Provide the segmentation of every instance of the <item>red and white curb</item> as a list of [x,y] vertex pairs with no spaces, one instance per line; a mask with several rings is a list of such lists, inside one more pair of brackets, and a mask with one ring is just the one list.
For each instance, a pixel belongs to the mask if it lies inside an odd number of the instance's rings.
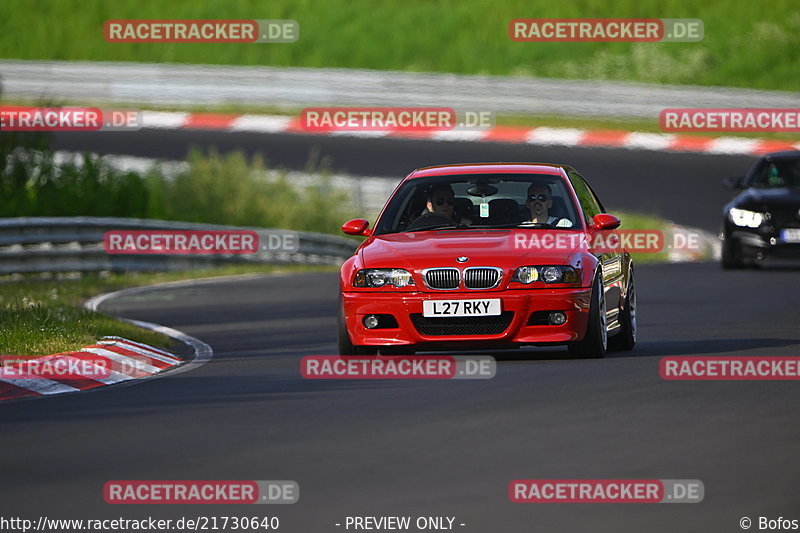
[[[104,357],[117,364],[111,368],[128,369],[128,373],[109,374],[109,379],[56,380],[26,375],[27,380],[13,379],[0,379],[0,401],[31,398],[40,398],[62,393],[91,390],[112,384],[131,384],[187,372],[198,368],[213,359],[213,348],[202,341],[178,330],[154,323],[124,318],[118,320],[165,335],[186,345],[193,350],[193,356],[185,361],[173,354],[141,343],[107,335],[95,344],[78,351],[52,355],[48,357],[88,358],[95,361],[98,357]],[[253,275],[223,277],[189,280],[125,289],[96,296],[84,302],[84,308],[98,312],[101,304],[115,298],[167,288],[187,286],[253,277]]]
[[[42,396],[92,389],[131,380],[145,378],[180,365],[182,361],[175,355],[151,346],[118,337],[104,337],[96,343],[76,351],[47,355],[35,359],[43,367],[47,362],[51,367],[61,363],[67,365],[76,361],[93,362],[105,361],[108,368],[114,368],[100,376],[96,373],[89,372],[85,375],[72,375],[61,380],[30,373],[25,373],[13,378],[0,376],[0,400]],[[73,368],[86,368],[76,364]]]
[[299,117],[267,115],[142,111],[143,128],[187,130],[217,130],[235,132],[302,134],[307,135],[326,135],[371,138],[400,138],[420,140],[474,142],[488,142],[579,147],[605,147],[660,151],[755,155],[784,150],[800,150],[800,141],[790,141],[733,137],[709,137],[610,130],[595,130],[541,127],[536,128],[499,126],[484,130],[462,130],[417,132],[399,131],[310,131],[303,129]]

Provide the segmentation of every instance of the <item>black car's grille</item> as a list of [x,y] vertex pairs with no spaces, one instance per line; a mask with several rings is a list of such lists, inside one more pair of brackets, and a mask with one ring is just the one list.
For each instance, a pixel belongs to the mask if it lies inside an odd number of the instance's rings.
[[470,289],[486,289],[495,287],[499,283],[501,275],[501,271],[495,268],[483,267],[474,267],[465,269],[464,274],[464,282],[466,287]]
[[459,286],[459,270],[452,268],[443,268],[439,269],[431,269],[425,272],[425,281],[428,287],[435,289],[457,289]]
[[514,314],[511,310],[496,316],[476,317],[465,317],[435,318],[425,317],[420,313],[411,314],[412,322],[420,334],[428,336],[459,336],[496,335],[502,333],[509,327]]

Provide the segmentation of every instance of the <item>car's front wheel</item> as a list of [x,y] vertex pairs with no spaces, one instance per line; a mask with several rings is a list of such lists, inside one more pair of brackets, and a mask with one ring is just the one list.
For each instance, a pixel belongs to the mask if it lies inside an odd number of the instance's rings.
[[343,307],[340,305],[337,318],[338,326],[338,355],[377,355],[377,347],[353,345],[347,329],[344,314]]
[[588,324],[583,340],[568,344],[569,353],[580,357],[595,358],[601,358],[605,356],[608,348],[608,342],[606,316],[606,301],[600,274],[598,274],[593,284]]

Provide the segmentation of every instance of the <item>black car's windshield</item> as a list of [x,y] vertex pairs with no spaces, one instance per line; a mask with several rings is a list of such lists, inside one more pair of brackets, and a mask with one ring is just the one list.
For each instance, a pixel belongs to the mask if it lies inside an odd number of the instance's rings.
[[538,174],[460,174],[427,179],[413,179],[406,182],[392,198],[376,226],[375,234],[437,230],[488,229],[518,227],[535,229],[540,228],[581,229],[575,205],[562,178],[554,175]]
[[755,187],[766,188],[800,187],[800,159],[792,159],[790,160],[776,160],[765,165],[754,177],[751,185]]

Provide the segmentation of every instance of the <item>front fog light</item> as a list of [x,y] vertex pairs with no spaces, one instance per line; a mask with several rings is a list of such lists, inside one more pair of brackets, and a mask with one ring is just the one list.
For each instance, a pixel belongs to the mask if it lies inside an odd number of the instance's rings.
[[565,323],[567,319],[565,312],[552,312],[549,316],[549,320],[550,324],[555,325],[561,325]]
[[379,324],[379,320],[377,316],[373,315],[366,315],[363,319],[363,325],[368,329],[372,329],[376,328]]

